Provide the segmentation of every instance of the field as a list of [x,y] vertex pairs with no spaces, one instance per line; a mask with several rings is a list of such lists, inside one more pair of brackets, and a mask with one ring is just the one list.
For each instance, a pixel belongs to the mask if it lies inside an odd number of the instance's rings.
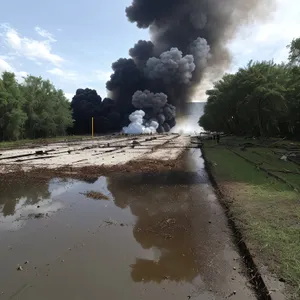
[[157,134],[146,136],[113,135],[80,140],[35,144],[0,151],[0,266],[0,299],[44,300],[63,299],[140,299],[147,300],[158,299],[171,300],[194,299],[211,299],[254,300],[259,292],[232,238],[232,234],[225,215],[207,175],[197,139],[176,134]]
[[292,299],[299,299],[300,295],[300,197],[300,167],[299,163],[300,153],[300,147],[299,143],[280,140],[258,140],[230,137],[222,138],[218,146],[214,140],[208,140],[204,142],[204,152],[210,170],[223,196],[223,201],[229,209],[230,214],[241,231],[252,254],[262,273],[267,272],[274,273],[281,282],[285,282]]

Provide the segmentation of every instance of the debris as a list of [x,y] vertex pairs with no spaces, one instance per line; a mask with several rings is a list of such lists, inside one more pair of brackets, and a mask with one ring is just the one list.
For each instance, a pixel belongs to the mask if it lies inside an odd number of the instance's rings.
[[97,200],[109,200],[109,197],[100,192],[94,191],[88,191],[90,192],[86,192],[82,194],[89,198]]
[[138,141],[134,140],[132,143],[133,146],[140,146],[141,145]]
[[19,271],[23,271],[23,267],[22,266],[18,266],[17,269]]
[[40,218],[44,216],[44,214],[40,213],[36,214],[34,214],[34,218]]
[[29,261],[25,261],[24,265],[25,264],[29,264]]
[[284,161],[287,161],[287,156],[285,155],[283,155],[280,159]]
[[38,155],[42,155],[47,154],[43,152],[45,151],[40,150],[38,151],[36,151],[35,154]]
[[32,213],[27,216],[30,218],[34,218],[38,219],[43,217],[45,215],[42,213]]

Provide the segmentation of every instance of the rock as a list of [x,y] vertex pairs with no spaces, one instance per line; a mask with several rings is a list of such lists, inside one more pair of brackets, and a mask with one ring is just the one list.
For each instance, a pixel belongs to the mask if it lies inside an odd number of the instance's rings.
[[281,277],[280,279],[279,277],[279,281],[285,283],[287,281],[285,279]]
[[23,271],[23,267],[22,266],[18,266],[17,269],[19,271]]
[[25,264],[29,264],[29,261],[25,261],[24,265]]
[[236,270],[236,267],[233,267],[233,270]]

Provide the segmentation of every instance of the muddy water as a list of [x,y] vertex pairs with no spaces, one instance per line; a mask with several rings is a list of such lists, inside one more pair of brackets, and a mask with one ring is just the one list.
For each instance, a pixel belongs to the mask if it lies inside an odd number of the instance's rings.
[[[230,233],[223,213],[208,181],[199,152],[189,153],[189,162],[186,172],[176,172],[157,174],[116,175],[109,178],[101,177],[89,182],[55,179],[45,182],[25,182],[17,185],[13,183],[0,193],[0,299],[44,300],[61,299],[176,299],[255,299],[243,273],[243,267],[240,258],[232,244]],[[83,194],[89,191],[101,192],[105,197],[97,200],[88,198]],[[22,270],[16,270],[20,265]]]

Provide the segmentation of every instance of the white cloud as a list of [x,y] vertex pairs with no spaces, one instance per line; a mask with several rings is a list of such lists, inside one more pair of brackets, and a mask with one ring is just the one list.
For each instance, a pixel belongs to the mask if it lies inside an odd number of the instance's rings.
[[24,81],[24,77],[27,77],[28,75],[28,73],[24,71],[16,71],[15,74],[17,81],[21,83],[22,82]]
[[46,30],[45,30],[38,26],[37,26],[34,28],[37,33],[41,36],[45,38],[51,42],[56,42],[55,38],[54,37],[51,33]]
[[51,74],[61,78],[61,79],[68,80],[77,81],[78,79],[78,74],[75,72],[63,70],[59,68],[54,68],[46,71]]
[[64,93],[66,97],[70,102],[74,96],[74,93]]
[[14,70],[12,66],[4,60],[5,59],[0,58],[0,74],[1,74],[6,71],[9,72],[13,72]]
[[31,60],[38,61],[40,60],[49,62],[57,66],[61,64],[64,60],[62,57],[52,52],[51,42],[55,40],[49,36],[50,33],[39,28],[39,33],[46,38],[46,40],[40,41],[29,38],[22,36],[14,29],[7,25],[2,25],[1,28],[5,30],[1,35],[7,45],[11,50],[15,51],[18,56],[21,56]]
[[29,74],[27,72],[23,71],[16,71],[13,66],[12,66],[4,60],[5,59],[0,58],[0,74],[1,76],[3,72],[8,71],[6,72],[11,72],[15,73],[16,79],[20,82],[24,81],[23,80],[23,77],[25,77]]
[[105,81],[105,82],[109,80],[110,79],[110,75],[112,74],[111,70],[110,72],[106,72],[101,70],[97,70],[96,73],[96,78],[101,81]]
[[288,50],[286,47],[293,39],[300,36],[300,25],[299,21],[300,17],[300,4],[299,0],[277,0],[277,7],[275,12],[272,17],[266,23],[252,25],[241,28],[236,38],[228,45],[233,55],[233,63],[230,71],[235,71],[240,67],[245,66],[249,60],[273,60],[278,63],[283,61],[287,61],[288,55]]

